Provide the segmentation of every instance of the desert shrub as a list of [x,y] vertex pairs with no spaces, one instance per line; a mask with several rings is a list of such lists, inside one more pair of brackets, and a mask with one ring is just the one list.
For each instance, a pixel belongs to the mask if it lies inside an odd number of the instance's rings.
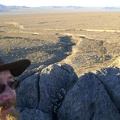
[[102,54],[106,54],[107,53],[107,49],[104,47],[103,46],[100,50],[100,51]]
[[98,44],[96,45],[102,46],[104,42],[102,41],[104,40],[101,40],[96,42]]
[[112,57],[109,55],[104,54],[102,55],[101,55],[99,59],[100,61],[101,62],[105,62],[103,61],[110,60]]

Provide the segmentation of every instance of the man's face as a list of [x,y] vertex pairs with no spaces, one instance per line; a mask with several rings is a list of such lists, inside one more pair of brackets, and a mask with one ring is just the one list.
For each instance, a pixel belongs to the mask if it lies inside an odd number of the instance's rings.
[[6,115],[10,113],[10,112],[14,110],[14,106],[16,101],[16,95],[15,90],[12,90],[8,85],[8,83],[12,83],[10,82],[14,81],[13,77],[10,72],[11,71],[7,70],[5,71],[0,71],[0,91],[2,89],[3,85],[6,85],[5,90],[4,88],[4,92],[3,90],[1,94],[0,92],[0,118],[5,118]]

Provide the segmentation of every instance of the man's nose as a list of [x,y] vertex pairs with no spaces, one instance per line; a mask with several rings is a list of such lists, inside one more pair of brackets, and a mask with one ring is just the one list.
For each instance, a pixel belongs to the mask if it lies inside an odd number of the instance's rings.
[[15,90],[13,90],[8,86],[7,86],[4,92],[3,92],[1,97],[3,101],[12,100],[10,99],[15,99],[16,97]]

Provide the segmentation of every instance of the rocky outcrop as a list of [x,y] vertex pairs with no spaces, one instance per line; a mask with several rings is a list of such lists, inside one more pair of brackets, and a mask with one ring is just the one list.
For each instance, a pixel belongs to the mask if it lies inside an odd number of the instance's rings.
[[120,113],[120,69],[116,67],[108,67],[110,68],[106,68],[99,70],[101,71],[96,71],[95,73],[98,77],[102,84],[104,85],[105,89],[107,92],[113,103],[114,103]]
[[[88,73],[80,77],[76,84],[74,86],[68,93],[65,98],[58,112],[58,120],[120,120],[119,109],[118,109],[119,105],[118,103],[116,104],[111,97],[116,95],[113,95],[113,93],[114,91],[114,94],[117,94],[117,101],[120,97],[120,96],[118,93],[118,90],[113,89],[113,86],[111,86],[112,85],[118,84],[119,79],[116,79],[114,70],[118,72],[119,72],[119,70],[113,69],[110,75],[109,72],[110,68],[107,69],[105,69],[106,74],[103,73],[103,70],[100,71],[95,74],[93,73]],[[117,83],[115,83],[114,79],[114,76],[117,81]],[[104,83],[108,84],[107,85],[104,86]],[[110,85],[110,83],[110,82],[113,83]],[[107,81],[109,82],[109,83],[107,83]],[[111,94],[108,93],[111,92]],[[113,77],[113,78],[109,78],[112,77]],[[102,82],[103,81],[104,81],[106,82]],[[105,87],[107,86],[108,88]],[[108,79],[107,78],[108,75]],[[112,96],[110,95],[112,94]],[[116,106],[117,104],[118,106]]]
[[19,81],[21,81],[20,85],[17,90],[17,100],[18,104],[17,109],[20,111],[21,115],[21,120],[120,120],[120,69],[115,67],[110,67],[102,69],[98,71],[90,72],[83,75],[78,79],[78,78],[72,67],[67,64],[60,65],[58,64],[54,64],[47,67],[43,66],[34,70],[27,72],[23,75],[18,78]]
[[[72,67],[66,64],[62,65],[53,64],[41,70],[41,68],[34,70],[28,72],[18,78],[21,82],[20,85],[16,91],[17,93],[17,107],[21,114],[21,119],[26,120],[29,118],[31,120],[42,120],[56,119],[56,115],[59,108],[66,95],[67,92],[71,89],[78,79],[78,78]],[[39,114],[39,116],[43,116],[42,117],[38,117],[38,112]],[[33,117],[36,116],[35,118]],[[49,119],[48,118],[49,115]]]

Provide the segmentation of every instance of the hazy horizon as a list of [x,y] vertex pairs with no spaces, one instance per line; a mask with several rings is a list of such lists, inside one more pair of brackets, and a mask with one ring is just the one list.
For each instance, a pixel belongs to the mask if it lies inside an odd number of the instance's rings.
[[10,6],[15,6],[13,5],[17,6],[21,6],[34,7],[49,6],[74,6],[89,7],[120,7],[120,1],[118,0],[110,0],[112,1],[106,0],[83,0],[85,1],[81,0],[73,0],[75,1],[71,0],[64,0],[66,1],[62,0],[53,0],[49,1],[45,0],[30,0],[32,1],[25,0],[27,1],[21,0],[16,0],[18,1],[14,0],[10,0],[12,1],[6,0],[0,0],[0,4]]

